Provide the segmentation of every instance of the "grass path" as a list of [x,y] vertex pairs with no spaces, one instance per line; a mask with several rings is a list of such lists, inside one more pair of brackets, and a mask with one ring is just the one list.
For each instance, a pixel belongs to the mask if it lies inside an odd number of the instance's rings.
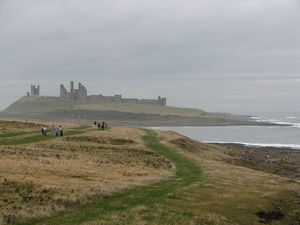
[[180,190],[192,184],[200,182],[202,180],[201,175],[201,169],[190,160],[181,155],[175,151],[160,143],[155,132],[150,130],[145,130],[147,134],[143,138],[144,141],[147,147],[171,160],[175,163],[177,171],[176,176],[168,180],[159,182],[148,186],[141,187],[111,196],[102,197],[93,203],[78,208],[78,209],[68,212],[60,212],[50,217],[33,219],[22,224],[53,224],[51,225],[60,224],[79,224],[85,222],[103,218],[108,215],[124,211],[140,205],[149,206],[154,206],[155,203],[162,202],[168,197]]
[[[14,139],[10,140],[1,141],[1,138],[6,137],[14,137],[26,134],[30,134],[41,133],[38,131],[35,131],[31,132],[26,132],[10,133],[4,134],[1,136],[0,137],[0,145],[17,145],[33,143],[43,141],[50,140],[59,137],[57,137],[49,132],[47,136],[44,136],[40,134],[32,136],[21,138],[23,139],[12,140]],[[64,133],[64,136],[70,136],[85,133],[87,128],[90,128],[90,126],[82,126],[80,127],[76,127],[69,130]]]
[[13,137],[29,134],[38,133],[41,131],[34,131],[28,132],[22,131],[24,132],[15,132],[0,134],[0,139],[5,138]]

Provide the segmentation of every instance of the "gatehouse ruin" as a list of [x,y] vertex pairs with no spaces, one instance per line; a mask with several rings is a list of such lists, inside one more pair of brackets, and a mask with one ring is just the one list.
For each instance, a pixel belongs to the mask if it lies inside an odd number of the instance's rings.
[[76,90],[74,87],[74,81],[71,81],[70,84],[70,91],[67,91],[63,84],[60,85],[60,98],[63,99],[69,99],[73,100],[82,99],[86,99],[87,97],[87,89],[80,83],[78,83],[78,87]]

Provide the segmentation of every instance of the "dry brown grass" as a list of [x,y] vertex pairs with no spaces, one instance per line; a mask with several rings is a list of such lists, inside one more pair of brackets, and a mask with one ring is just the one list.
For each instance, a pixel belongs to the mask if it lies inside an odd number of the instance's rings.
[[104,131],[90,131],[81,135],[60,138],[48,141],[18,146],[0,146],[0,220],[0,224],[3,224],[26,218],[49,215],[56,211],[72,209],[80,204],[84,204],[90,201],[96,196],[107,195],[137,186],[144,185],[171,176],[174,172],[172,165],[168,160],[146,149],[141,139],[143,132],[138,129],[119,127]]
[[[274,210],[280,211],[284,214],[286,218],[299,218],[300,214],[300,187],[299,183],[283,177],[262,171],[250,169],[242,166],[239,166],[228,163],[229,156],[225,153],[226,149],[221,146],[201,143],[184,137],[174,132],[159,132],[165,144],[171,146],[182,154],[192,159],[202,167],[205,179],[205,188],[196,188],[191,191],[182,193],[182,201],[188,201],[194,199],[195,206],[192,211],[194,215],[201,215],[203,216],[215,214],[215,224],[231,224],[235,221],[239,224],[261,224],[261,220],[255,214],[258,210],[266,212]],[[286,221],[284,222],[279,222],[279,224],[294,224]],[[220,220],[220,216],[225,218]]]
[[[151,183],[155,181],[168,178],[174,174],[174,166],[166,159],[146,149],[141,138],[144,134],[142,130],[133,128],[121,127],[116,127],[103,132],[90,129],[89,132],[76,136],[60,138],[54,140],[19,146],[0,146],[0,224],[13,221],[17,218],[26,218],[50,215],[55,211],[66,210],[71,210],[80,204],[85,204],[97,196],[108,195],[130,188]],[[93,220],[84,224],[221,224],[236,224],[249,225],[265,223],[278,224],[296,224],[300,215],[300,185],[286,178],[261,171],[251,169],[229,163],[231,156],[225,154],[226,149],[220,146],[200,143],[187,138],[173,132],[167,132],[157,131],[161,142],[189,158],[195,163],[201,166],[204,179],[202,183],[197,183],[177,190],[152,206],[139,205],[124,211],[115,211],[104,215],[103,219]],[[268,221],[257,216],[258,212],[268,213],[276,211],[285,216],[279,221]]]
[[[174,193],[167,198],[158,203],[153,207],[149,207],[142,205],[132,208],[123,212],[109,214],[104,218],[84,223],[85,225],[128,224],[172,224],[189,225],[194,224],[229,225],[238,224],[242,225],[269,224],[299,224],[300,210],[300,185],[294,182],[280,176],[235,165],[228,163],[229,156],[225,154],[225,149],[218,146],[196,142],[173,132],[167,132],[157,131],[163,143],[171,147],[187,157],[191,159],[202,167],[203,171],[204,180],[202,184],[196,184]],[[263,215],[272,212],[280,212],[284,217],[277,221],[258,217],[258,212]]]

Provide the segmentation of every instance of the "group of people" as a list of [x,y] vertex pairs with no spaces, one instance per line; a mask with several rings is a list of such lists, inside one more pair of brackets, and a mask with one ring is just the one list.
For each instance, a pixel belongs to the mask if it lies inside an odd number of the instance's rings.
[[[63,136],[63,127],[60,125],[59,127],[55,127],[53,123],[49,128],[51,132],[51,135],[62,136]],[[99,130],[103,130],[108,128],[108,122],[104,121],[103,122],[99,122],[95,121],[94,124],[96,126],[97,126]],[[41,130],[43,136],[47,136],[47,127],[42,125]]]
[[102,123],[100,122],[97,123],[97,121],[94,121],[94,125],[98,127],[99,130],[103,129],[101,130],[103,130],[107,128],[108,127],[108,123],[104,121]]
[[[51,135],[62,136],[63,136],[63,129],[61,125],[59,127],[55,127],[53,123],[50,127]],[[43,136],[47,136],[47,128],[46,126],[42,126],[41,128],[42,134]]]

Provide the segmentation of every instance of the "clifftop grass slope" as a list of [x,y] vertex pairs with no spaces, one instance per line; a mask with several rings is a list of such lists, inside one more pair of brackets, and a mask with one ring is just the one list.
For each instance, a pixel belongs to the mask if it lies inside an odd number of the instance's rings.
[[35,130],[40,127],[38,122],[34,129],[31,122],[22,122],[22,129],[16,129],[17,122],[11,124],[0,122],[0,128],[4,123],[6,129],[0,138],[0,142],[6,142],[9,138],[10,145],[0,145],[0,224],[82,224],[86,225],[121,224],[183,224],[226,225],[239,224],[243,225],[266,224],[296,225],[300,223],[300,187],[297,181],[232,163],[232,156],[228,155],[224,147],[197,142],[173,132],[153,131],[143,129],[124,127],[114,127],[100,132],[94,127],[69,127],[65,130],[75,130],[81,134],[68,134],[69,136],[45,139],[19,145],[19,140],[35,136]]

